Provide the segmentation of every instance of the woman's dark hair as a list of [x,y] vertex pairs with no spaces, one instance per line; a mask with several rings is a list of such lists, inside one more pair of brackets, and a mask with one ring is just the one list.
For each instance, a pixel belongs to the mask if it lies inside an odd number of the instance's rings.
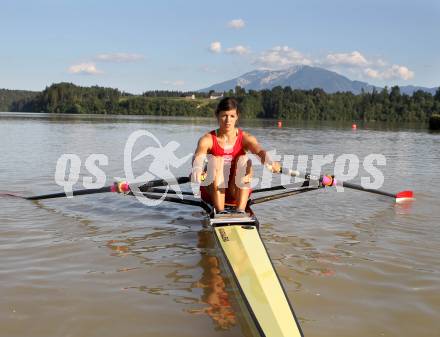
[[218,104],[216,109],[215,112],[216,117],[218,117],[220,113],[220,112],[232,110],[236,110],[238,115],[239,113],[239,108],[237,100],[231,97],[223,97]]

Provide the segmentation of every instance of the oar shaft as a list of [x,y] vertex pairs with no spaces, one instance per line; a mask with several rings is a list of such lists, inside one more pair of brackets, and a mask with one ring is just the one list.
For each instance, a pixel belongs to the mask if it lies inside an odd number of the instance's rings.
[[156,200],[160,200],[161,199],[165,201],[182,204],[200,207],[204,209],[205,211],[210,212],[211,208],[203,201],[196,200],[190,199],[182,199],[174,197],[165,196],[147,192],[143,192],[142,195],[150,199]]
[[361,191],[363,191],[372,193],[386,196],[394,198],[396,198],[396,196],[395,194],[379,190],[374,189],[370,189],[364,188],[362,186],[346,182],[342,182],[341,185],[344,187]]
[[[159,179],[150,181],[138,187],[140,192],[147,192],[151,189],[155,187],[171,185],[178,184],[184,184],[189,182],[190,178],[186,176],[173,179]],[[96,189],[91,189],[77,190],[73,191],[70,195],[75,196],[91,194],[105,193],[110,192],[118,192],[118,189],[114,187],[119,184],[108,186]],[[64,197],[68,197],[67,193],[63,192],[27,197],[23,199],[30,200],[37,200],[57,198]],[[128,186],[125,182],[124,185]]]
[[250,205],[257,204],[269,201],[280,199],[286,197],[303,193],[311,191],[316,190],[323,187],[304,187],[304,188],[296,190],[289,191],[275,194],[273,195],[266,196],[253,199],[250,200]]
[[182,176],[184,177],[180,177],[173,179],[161,179],[150,181],[138,187],[140,192],[147,192],[152,188],[161,186],[165,186],[177,184],[184,184],[190,182],[190,177]]
[[[375,189],[371,189],[365,188],[359,185],[343,181],[341,182],[337,182],[336,185],[351,189],[372,193],[389,197],[396,198],[397,195],[392,193],[387,192]],[[287,168],[282,168],[281,173],[296,177],[298,177],[305,180],[317,180],[322,183],[324,176],[316,176],[312,175],[309,173],[302,173],[296,170],[292,170]]]
[[[72,191],[72,196],[74,196],[92,194],[111,192],[111,190],[112,186],[107,186],[102,188],[96,189],[91,189]],[[36,200],[49,199],[63,197],[68,197],[68,195],[64,192],[59,192],[61,193],[57,193],[42,195],[40,195],[28,197],[24,198],[27,200]]]

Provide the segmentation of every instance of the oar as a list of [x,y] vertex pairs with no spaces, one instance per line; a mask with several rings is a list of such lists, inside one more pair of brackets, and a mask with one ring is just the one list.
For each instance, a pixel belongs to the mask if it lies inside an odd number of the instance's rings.
[[[116,183],[116,181],[113,185],[107,186],[101,188],[95,189],[88,189],[78,190],[72,191],[71,195],[73,196],[93,194],[112,192],[122,193],[126,193],[130,192],[130,185],[126,182],[122,182]],[[176,184],[181,184],[188,183],[191,179],[188,177],[179,177],[173,180],[160,179],[149,181],[139,186],[138,188],[140,192],[147,192],[151,189],[155,187],[171,185]],[[35,200],[50,199],[64,197],[68,196],[64,191],[59,193],[47,194],[28,197],[21,197],[22,198],[28,200]],[[19,197],[21,196],[18,196],[9,194],[7,195]]]
[[302,173],[296,170],[292,170],[288,168],[281,168],[280,173],[300,178],[306,180],[317,180],[321,184],[325,186],[336,186],[336,185],[360,191],[372,193],[389,197],[394,198],[396,203],[408,200],[414,199],[414,195],[413,191],[409,190],[402,191],[394,194],[389,192],[383,191],[376,189],[371,189],[365,188],[359,185],[343,181],[341,182],[337,181],[334,177],[329,175],[319,176],[314,176],[309,173]]
[[412,200],[414,199],[414,195],[413,191],[409,190],[402,191],[395,194],[389,192],[373,189],[368,189],[356,184],[354,184],[347,182],[342,182],[340,185],[347,188],[368,192],[381,195],[390,197],[395,199],[396,203],[399,203],[408,200]]

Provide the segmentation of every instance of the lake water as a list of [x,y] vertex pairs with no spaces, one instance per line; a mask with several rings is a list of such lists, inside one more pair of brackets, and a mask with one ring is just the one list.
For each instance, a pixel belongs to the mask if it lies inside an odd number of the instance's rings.
[[[365,125],[352,132],[349,124],[287,124],[279,130],[275,121],[243,122],[243,128],[255,135],[266,149],[275,149],[280,154],[356,154],[361,160],[371,153],[383,153],[388,163],[381,169],[385,178],[383,189],[394,192],[405,189],[413,189],[417,199],[410,204],[395,205],[389,200],[368,193],[346,190],[341,194],[330,188],[253,206],[261,224],[261,233],[302,326],[305,336],[440,336],[440,135],[406,126]],[[220,272],[211,236],[202,226],[203,212],[190,206],[165,203],[155,207],[147,207],[132,197],[110,194],[93,195],[32,202],[0,195],[0,336],[10,337],[89,336],[246,336],[246,331],[227,291],[229,282]],[[54,180],[57,160],[63,154],[76,154],[83,163],[80,178],[90,175],[83,165],[87,157],[94,153],[107,155],[109,164],[103,168],[110,184],[115,177],[124,177],[124,146],[131,133],[140,129],[151,131],[164,145],[174,140],[181,144],[176,153],[180,158],[193,151],[197,140],[203,133],[215,127],[215,121],[207,119],[163,119],[139,117],[71,116],[1,113],[0,118],[0,190],[27,196],[60,191]],[[187,175],[190,162],[172,171],[177,175]],[[134,168],[142,173],[150,158],[146,158]],[[134,148],[136,153],[146,145],[141,142]],[[74,188],[85,188],[79,183]]]

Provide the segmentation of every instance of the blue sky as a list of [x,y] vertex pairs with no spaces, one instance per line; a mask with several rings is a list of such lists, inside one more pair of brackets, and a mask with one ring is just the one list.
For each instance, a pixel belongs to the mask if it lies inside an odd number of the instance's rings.
[[52,0],[0,0],[0,88],[40,90],[53,83],[67,81],[82,85],[95,85],[108,86],[135,93],[153,89],[196,90],[240,75],[257,68],[281,69],[298,64],[308,64],[334,70],[350,78],[365,81],[377,85],[406,85],[411,84],[432,87],[440,85],[440,2],[434,0],[406,1],[384,0],[352,1],[233,1],[225,0],[218,2],[194,1],[148,1],[78,0],[74,1]]

